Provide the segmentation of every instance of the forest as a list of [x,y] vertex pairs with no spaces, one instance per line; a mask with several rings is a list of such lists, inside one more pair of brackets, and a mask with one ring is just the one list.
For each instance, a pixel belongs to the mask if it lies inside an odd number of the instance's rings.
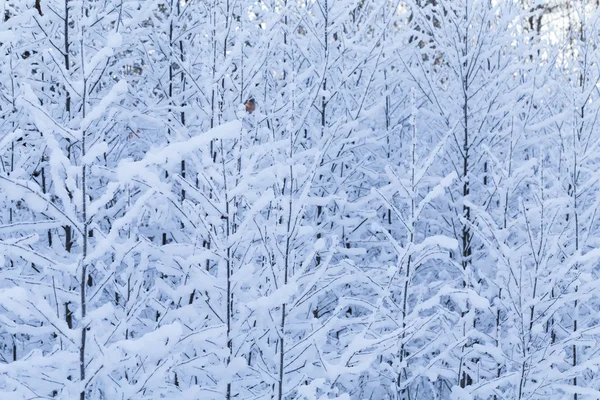
[[81,400],[427,400],[600,399],[600,1],[585,0],[0,0],[0,263],[0,398],[10,400],[50,399]]

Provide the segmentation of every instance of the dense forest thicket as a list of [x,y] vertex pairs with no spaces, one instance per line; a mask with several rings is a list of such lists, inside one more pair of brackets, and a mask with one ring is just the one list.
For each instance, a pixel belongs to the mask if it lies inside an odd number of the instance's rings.
[[0,0],[4,17],[0,31],[0,399],[347,400],[600,399],[600,47],[600,8],[597,1],[459,0]]

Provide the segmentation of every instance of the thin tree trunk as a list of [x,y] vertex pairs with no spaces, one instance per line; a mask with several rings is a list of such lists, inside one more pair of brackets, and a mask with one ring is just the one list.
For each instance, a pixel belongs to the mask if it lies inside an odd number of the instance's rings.
[[[85,355],[87,327],[85,321],[87,312],[86,286],[88,283],[87,259],[88,251],[88,235],[89,225],[87,211],[87,168],[86,164],[82,162],[82,168],[81,186],[82,194],[82,216],[83,222],[82,239],[83,243],[82,256],[82,265],[80,286],[81,306],[81,332],[80,355],[80,380],[84,386],[80,395],[80,400],[85,400],[86,396],[86,389],[85,385],[86,371],[85,367],[86,359]],[[84,120],[86,116],[87,98],[87,79],[85,75],[84,48],[82,37],[81,42],[81,61],[83,81],[82,100],[82,117]],[[87,131],[82,131],[81,154],[81,158],[85,159],[87,148]]]

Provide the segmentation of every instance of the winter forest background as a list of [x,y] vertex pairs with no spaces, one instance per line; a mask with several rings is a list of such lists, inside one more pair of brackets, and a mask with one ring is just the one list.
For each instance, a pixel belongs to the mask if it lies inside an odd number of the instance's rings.
[[[0,33],[0,399],[36,399],[252,399],[339,400],[600,399],[600,8],[599,1],[457,0],[0,0],[3,17]],[[243,103],[254,97],[257,110],[247,114]]]

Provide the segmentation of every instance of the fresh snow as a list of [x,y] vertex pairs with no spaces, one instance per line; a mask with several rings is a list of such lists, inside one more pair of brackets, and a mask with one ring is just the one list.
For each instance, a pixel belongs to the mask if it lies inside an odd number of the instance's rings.
[[600,176],[599,5],[593,1],[369,0],[260,1],[3,0],[0,47],[0,399],[131,400],[183,399],[192,400],[576,400],[600,398]]

